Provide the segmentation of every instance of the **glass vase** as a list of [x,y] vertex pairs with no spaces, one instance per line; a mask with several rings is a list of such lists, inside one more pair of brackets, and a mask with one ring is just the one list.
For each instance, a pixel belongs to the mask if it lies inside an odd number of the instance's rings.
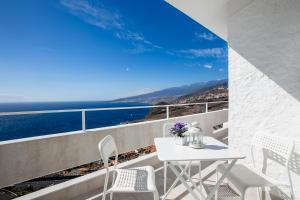
[[175,144],[179,145],[184,146],[188,145],[188,137],[186,136],[182,137],[176,136],[174,137],[175,143]]

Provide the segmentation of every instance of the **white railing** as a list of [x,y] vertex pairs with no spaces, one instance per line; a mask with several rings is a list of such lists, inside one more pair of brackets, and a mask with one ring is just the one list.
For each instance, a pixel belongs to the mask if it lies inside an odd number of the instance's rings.
[[165,108],[166,110],[166,119],[170,119],[170,107],[190,106],[197,105],[205,105],[205,112],[208,112],[208,105],[211,104],[228,103],[228,101],[216,101],[214,102],[205,102],[197,103],[177,104],[158,105],[148,106],[139,106],[123,107],[103,108],[95,108],[77,109],[73,109],[55,110],[51,110],[33,111],[29,111],[9,112],[0,112],[0,116],[4,116],[25,115],[41,114],[60,113],[66,113],[77,112],[81,112],[82,118],[82,131],[86,132],[86,112],[93,111],[102,111],[123,110],[135,109],[156,108]]
[[[212,135],[214,126],[228,122],[228,109],[224,109],[226,105],[221,104],[217,108],[207,110],[210,112],[204,113],[204,105],[200,107],[203,113],[196,113],[183,116],[173,117],[172,113],[173,109],[170,109],[172,116],[168,119],[152,120],[147,122],[133,123],[129,125],[123,125],[89,130],[85,135],[81,131],[71,132],[63,134],[46,135],[24,139],[11,140],[0,142],[0,178],[0,188],[29,180],[59,171],[79,166],[99,160],[98,142],[102,140],[105,136],[110,135],[115,138],[120,153],[132,151],[146,146],[153,145],[154,138],[158,137],[162,137],[163,133],[164,124],[177,122],[190,123],[197,121],[201,124],[202,130],[209,135]],[[43,193],[42,192],[32,193],[33,196],[25,196],[22,199],[73,199],[78,196],[87,192],[94,191],[101,187],[105,177],[96,172],[96,177],[88,175],[86,178],[63,183],[63,185],[57,185],[50,188]],[[158,161],[155,155],[154,160],[139,160],[136,166],[141,165],[156,165]],[[38,198],[36,196],[42,195]]]

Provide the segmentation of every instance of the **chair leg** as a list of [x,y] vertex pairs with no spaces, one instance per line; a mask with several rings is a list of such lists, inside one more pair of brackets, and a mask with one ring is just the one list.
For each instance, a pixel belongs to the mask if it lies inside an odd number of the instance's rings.
[[241,193],[240,200],[245,200],[246,192],[247,192],[247,188],[239,192]]
[[102,200],[105,200],[106,195],[107,191],[108,180],[109,178],[109,173],[108,168],[106,168],[107,172],[105,177],[104,190],[103,188]]
[[167,162],[164,162],[164,193],[166,193],[166,191],[167,189],[166,190],[167,184],[167,169],[168,165]]
[[262,200],[262,193],[263,193],[261,189],[261,192],[259,187],[257,187],[257,189],[258,195],[260,200]]
[[157,190],[153,192],[153,199],[155,200],[159,200],[159,195]]
[[154,192],[153,193],[154,200],[159,200],[159,194],[157,190]]
[[[113,177],[111,186],[112,188],[115,182],[116,172],[116,171],[113,171]],[[110,200],[114,199],[113,198],[113,192],[110,192]]]
[[202,169],[201,164],[201,160],[199,163],[199,178],[200,182],[199,180],[200,184],[200,190],[202,193],[202,188],[203,184],[202,180],[201,167]]
[[[218,176],[218,169],[216,169],[216,183],[217,183],[219,179]],[[215,193],[215,200],[218,200],[218,188]]]
[[241,194],[240,199],[241,200],[245,200],[245,192],[244,190]]
[[188,170],[188,174],[190,178],[191,176],[191,165]]

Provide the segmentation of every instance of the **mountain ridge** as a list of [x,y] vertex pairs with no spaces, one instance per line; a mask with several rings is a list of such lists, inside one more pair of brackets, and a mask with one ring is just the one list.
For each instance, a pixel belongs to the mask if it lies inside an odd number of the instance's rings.
[[172,101],[178,99],[179,97],[199,92],[208,90],[212,88],[216,87],[220,85],[228,85],[228,79],[223,79],[221,80],[213,80],[205,82],[200,82],[187,85],[184,85],[176,87],[172,87],[153,92],[129,97],[121,98],[113,100],[113,102],[136,102],[151,103],[155,103],[163,101]]

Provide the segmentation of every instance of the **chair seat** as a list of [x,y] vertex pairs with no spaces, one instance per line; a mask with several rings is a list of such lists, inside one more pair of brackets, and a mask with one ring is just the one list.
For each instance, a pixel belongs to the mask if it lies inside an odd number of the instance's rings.
[[[253,169],[247,167],[247,166],[241,164],[237,164],[232,167],[232,168],[227,177],[228,180],[241,191],[245,191],[249,187],[274,186],[274,181],[271,180],[263,174],[258,172]],[[217,171],[223,174],[227,168],[229,166],[226,164],[221,164],[217,166]]]
[[143,166],[145,167],[140,167],[128,169],[116,169],[117,174],[116,179],[114,184],[110,190],[112,192],[152,192],[156,191],[155,180],[155,176],[153,167],[149,166]]

